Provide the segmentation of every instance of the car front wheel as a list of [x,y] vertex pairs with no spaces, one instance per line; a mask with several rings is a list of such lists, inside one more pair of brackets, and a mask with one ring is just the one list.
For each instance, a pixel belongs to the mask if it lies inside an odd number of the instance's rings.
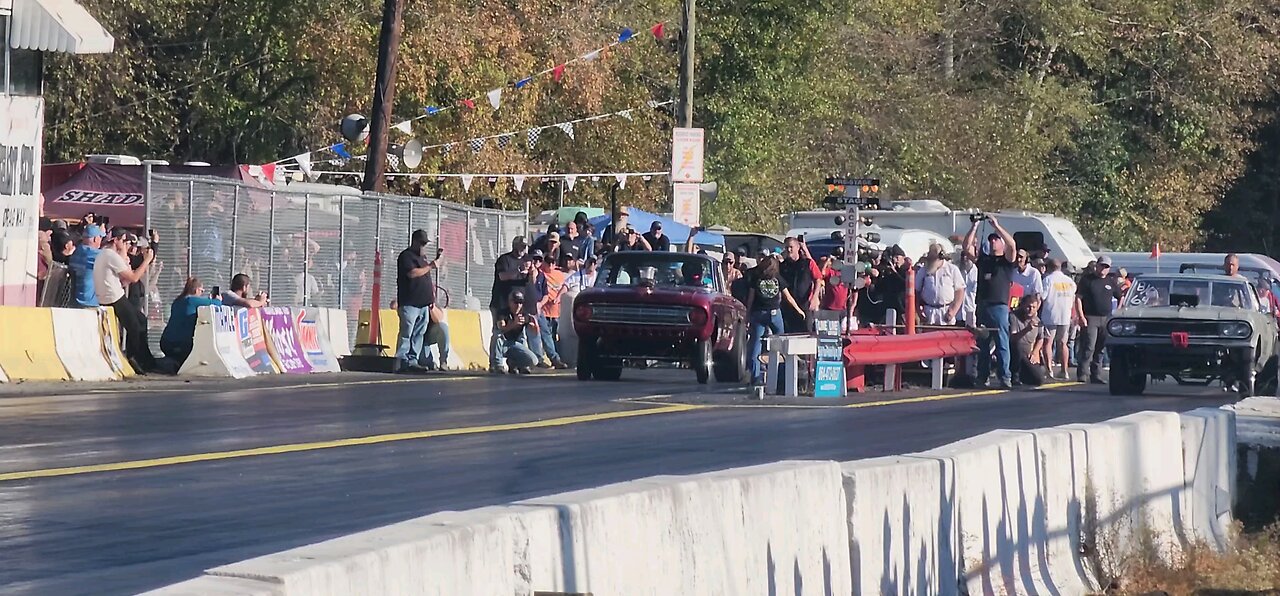
[[1147,382],[1147,374],[1134,370],[1133,356],[1128,351],[1114,351],[1111,355],[1111,365],[1109,383],[1110,395],[1122,396],[1141,395],[1145,390]]
[[592,379],[596,363],[596,339],[589,336],[582,336],[579,338],[577,367],[576,371],[577,377],[580,381],[588,381]]
[[699,384],[707,384],[711,376],[713,365],[713,339],[696,340],[690,364],[696,375]]
[[728,351],[717,354],[715,365],[715,377],[717,382],[724,383],[741,383],[747,376],[747,361],[746,334],[744,328],[739,327],[734,333],[732,348]]

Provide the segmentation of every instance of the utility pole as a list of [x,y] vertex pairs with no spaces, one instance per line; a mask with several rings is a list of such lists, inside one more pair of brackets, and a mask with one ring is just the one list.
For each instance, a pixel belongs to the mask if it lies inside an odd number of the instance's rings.
[[385,0],[381,29],[378,60],[370,128],[370,139],[362,188],[366,191],[381,191],[385,189],[384,176],[395,80],[398,51],[402,32],[403,0]]
[[695,37],[696,21],[695,8],[696,0],[683,0],[682,29],[683,42],[682,47],[680,79],[680,100],[678,104],[679,109],[677,115],[680,127],[689,128],[693,127],[694,70],[695,64]]

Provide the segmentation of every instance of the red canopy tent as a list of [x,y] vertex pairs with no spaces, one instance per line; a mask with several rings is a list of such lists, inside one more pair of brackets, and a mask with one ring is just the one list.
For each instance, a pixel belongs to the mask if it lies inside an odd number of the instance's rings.
[[[52,218],[81,219],[87,212],[108,217],[113,225],[142,226],[145,222],[145,206],[144,202],[145,180],[144,166],[88,163],[59,186],[44,189],[44,216]],[[151,166],[154,174],[198,175],[227,178],[261,186],[242,166]]]

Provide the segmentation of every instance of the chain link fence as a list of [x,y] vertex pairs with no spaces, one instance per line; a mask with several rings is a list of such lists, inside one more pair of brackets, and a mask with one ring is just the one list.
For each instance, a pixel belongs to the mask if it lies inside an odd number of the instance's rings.
[[186,277],[197,276],[209,291],[216,286],[228,291],[234,274],[248,274],[254,291],[267,291],[273,305],[344,308],[353,342],[359,310],[371,308],[375,251],[382,251],[381,307],[386,308],[396,296],[396,260],[414,230],[423,228],[443,252],[442,267],[436,274],[437,304],[450,308],[477,310],[487,307],[494,277],[493,264],[518,235],[528,235],[528,213],[469,207],[436,199],[365,193],[347,187],[301,183],[271,189],[222,178],[152,174],[147,180],[147,227],[159,233],[157,264],[148,286],[147,307],[151,341],[155,345],[168,319],[170,302],[181,293]]

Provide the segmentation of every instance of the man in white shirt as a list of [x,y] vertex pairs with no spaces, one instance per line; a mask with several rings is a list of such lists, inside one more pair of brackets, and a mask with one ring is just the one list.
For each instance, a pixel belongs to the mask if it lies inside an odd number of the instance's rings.
[[109,245],[104,246],[95,263],[93,271],[93,283],[100,306],[112,308],[125,334],[126,353],[133,367],[141,374],[154,371],[156,362],[147,342],[147,322],[141,310],[132,302],[127,299],[125,288],[143,278],[155,257],[153,249],[149,247],[143,250],[142,261],[136,270],[129,265],[128,252],[130,247],[137,244],[137,237],[122,228],[114,228],[111,233]]
[[941,255],[941,247],[935,244],[931,246],[922,267],[917,271],[915,279],[916,293],[919,300],[923,324],[944,326],[956,324],[965,301],[966,290],[964,276],[960,269]]
[[1020,249],[1017,254],[1016,262],[1016,266],[1011,276],[1012,282],[1021,286],[1024,291],[1024,298],[1041,294],[1043,282],[1041,272],[1031,265],[1028,251]]
[[1062,367],[1062,378],[1069,378],[1069,361],[1068,342],[1072,322],[1078,318],[1074,312],[1076,305],[1077,284],[1061,270],[1062,266],[1058,260],[1047,260],[1046,265],[1046,272],[1041,289],[1042,300],[1041,320],[1048,337],[1044,344],[1043,362],[1048,363],[1050,378],[1058,378],[1053,369],[1053,352],[1055,345],[1058,352],[1058,362]]

